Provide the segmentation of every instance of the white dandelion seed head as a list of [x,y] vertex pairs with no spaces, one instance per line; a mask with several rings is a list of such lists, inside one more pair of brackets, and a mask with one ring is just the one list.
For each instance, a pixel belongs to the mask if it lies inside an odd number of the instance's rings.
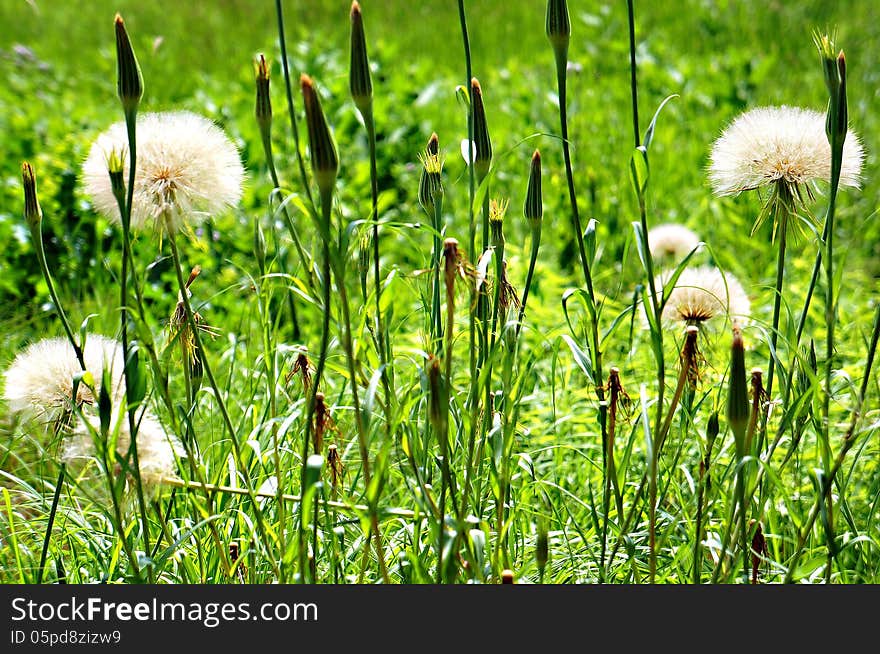
[[[67,411],[73,394],[73,378],[82,371],[74,351],[66,337],[44,339],[32,344],[17,355],[5,373],[5,384],[4,397],[12,414],[22,414],[26,417],[53,423]],[[112,385],[110,395],[114,403],[121,400],[124,389],[121,382],[123,374],[123,355],[121,346],[116,340],[90,333],[86,338],[83,354],[87,370],[91,373],[95,381],[96,389],[100,391],[104,369],[109,368]],[[90,389],[84,384],[78,384],[76,402],[94,404],[95,400]]]
[[[669,321],[677,321],[692,325],[701,325],[719,316],[729,318],[731,322],[744,324],[749,320],[751,305],[747,295],[739,281],[729,273],[724,273],[710,265],[692,268],[686,268],[679,277],[662,312],[662,319]],[[654,280],[658,295],[671,277],[673,271],[665,271]]]
[[[717,195],[730,195],[778,182],[793,186],[805,184],[819,180],[829,181],[831,173],[831,151],[825,129],[826,114],[811,110],[788,106],[755,108],[739,115],[723,132],[712,147],[708,172],[711,185]],[[840,185],[858,188],[864,153],[860,139],[852,130],[848,130],[843,149]]]
[[685,257],[699,245],[700,239],[695,233],[683,225],[670,223],[656,226],[648,231],[648,244],[652,257],[657,258],[670,257],[676,259],[681,259]]
[[[178,439],[173,435],[166,432],[157,418],[148,411],[143,411],[136,416],[138,461],[142,483],[155,488],[165,480],[176,478],[176,459],[186,456]],[[86,463],[96,455],[95,446],[90,430],[81,422],[71,435],[65,438],[61,457],[64,462],[75,465]],[[131,439],[127,417],[116,410],[111,419],[111,425],[116,424],[116,420],[120,418],[120,423],[116,449],[120,456],[124,456],[130,445]],[[89,417],[89,424],[96,431],[100,429],[100,423],[95,417]]]
[[[172,230],[177,231],[204,217],[215,214],[238,203],[241,197],[244,171],[237,149],[221,129],[208,119],[189,111],[138,114],[136,130],[136,171],[131,220],[132,229],[141,229],[152,225],[161,233],[165,229],[164,216],[168,216]],[[86,190],[98,211],[113,221],[120,222],[119,208],[110,183],[107,160],[111,152],[127,152],[128,142],[125,122],[117,122],[97,137],[83,166],[83,179]],[[129,156],[123,156],[124,166],[123,176],[127,185],[129,170]]]

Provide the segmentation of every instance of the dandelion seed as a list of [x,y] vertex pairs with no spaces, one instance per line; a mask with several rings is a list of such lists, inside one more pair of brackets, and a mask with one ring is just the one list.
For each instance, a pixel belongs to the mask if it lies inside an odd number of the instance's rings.
[[[177,232],[191,227],[191,223],[236,205],[241,197],[244,171],[236,148],[220,128],[208,119],[189,112],[145,113],[137,117],[137,166],[131,220],[132,228],[142,229],[152,226],[161,234],[167,229]],[[128,141],[125,122],[117,122],[96,138],[83,167],[83,177],[86,190],[100,213],[115,221],[120,220],[117,202],[112,190],[106,160],[111,152],[128,149]],[[129,161],[126,157],[124,176],[127,180]]]
[[[713,145],[708,176],[716,194],[724,196],[755,189],[777,182],[788,186],[793,196],[799,197],[799,188],[818,180],[829,181],[831,173],[831,152],[825,129],[826,115],[817,111],[787,106],[757,108],[743,113],[731,123]],[[858,136],[849,129],[844,143],[840,185],[858,188],[864,152]]]
[[659,225],[649,230],[648,235],[648,245],[652,256],[656,259],[667,257],[679,260],[685,257],[700,244],[700,239],[694,232],[682,225],[672,223]]
[[[732,322],[741,324],[748,320],[750,313],[750,301],[742,286],[734,276],[711,267],[686,268],[679,277],[663,310],[662,317],[666,320],[683,322],[688,325],[701,325],[718,316],[729,318]],[[671,271],[666,271],[657,276],[655,283],[659,294],[671,276]]]
[[[78,405],[94,404],[96,400],[90,388],[84,383],[78,384],[75,399],[73,395],[74,378],[83,372],[68,338],[60,337],[44,339],[33,344],[17,355],[5,373],[5,386],[4,397],[12,414],[21,414],[26,418],[31,418],[58,426],[69,421],[71,414],[71,399]],[[124,387],[121,382],[123,374],[123,355],[121,346],[116,340],[92,334],[87,336],[83,354],[87,370],[95,381],[96,390],[100,392],[104,368],[110,367],[112,384],[110,395],[112,401],[118,404],[124,393]]]

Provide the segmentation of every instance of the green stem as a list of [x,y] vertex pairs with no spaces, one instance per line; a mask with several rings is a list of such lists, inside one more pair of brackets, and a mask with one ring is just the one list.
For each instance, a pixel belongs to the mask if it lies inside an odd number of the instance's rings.
[[[203,345],[198,326],[194,319],[192,309],[183,275],[183,270],[170,216],[166,214],[164,221],[172,254],[173,266],[175,271],[188,325],[192,331],[197,351],[201,353],[204,372],[207,377],[222,417],[222,421],[229,435],[233,450],[236,465],[241,469],[243,460],[239,439],[230,417],[224,400],[214,375]],[[248,484],[247,493],[251,499],[255,514],[258,530],[263,543],[271,542],[267,532],[262,511],[257,502],[252,488]],[[274,559],[270,557],[270,562],[276,576],[281,577],[281,571]]]

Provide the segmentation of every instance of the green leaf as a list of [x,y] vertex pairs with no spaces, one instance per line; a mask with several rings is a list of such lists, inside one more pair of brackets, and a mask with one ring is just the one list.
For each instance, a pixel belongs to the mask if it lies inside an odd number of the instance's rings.
[[630,163],[630,178],[634,191],[640,199],[644,198],[648,183],[649,177],[649,167],[648,163],[647,150],[645,146],[639,146],[633,150]]
[[595,384],[592,365],[588,354],[581,349],[569,335],[562,335],[562,338],[569,347],[576,363],[581,369],[592,384]]
[[673,99],[679,97],[678,94],[672,94],[664,99],[659,106],[654,115],[645,133],[644,140],[644,147],[646,151],[650,146],[654,135],[656,123],[659,116],[665,105]]

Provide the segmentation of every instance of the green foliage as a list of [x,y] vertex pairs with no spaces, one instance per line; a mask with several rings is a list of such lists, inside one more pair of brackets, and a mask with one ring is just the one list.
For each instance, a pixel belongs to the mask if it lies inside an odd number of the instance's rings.
[[[181,477],[233,489],[211,495],[189,486],[147,497],[153,552],[136,552],[141,526],[132,491],[119,509],[129,535],[120,537],[102,465],[72,471],[55,512],[52,505],[60,442],[0,410],[0,582],[36,581],[48,520],[55,517],[43,581],[53,581],[61,564],[71,582],[138,578],[120,540],[165,583],[301,580],[296,529],[304,505],[318,582],[382,580],[373,541],[376,529],[393,582],[434,582],[441,549],[444,579],[497,581],[502,568],[512,568],[520,582],[593,582],[606,573],[599,552],[605,462],[598,417],[589,315],[597,312],[605,367],[616,366],[630,398],[616,416],[614,501],[610,506],[606,581],[632,583],[649,578],[648,504],[637,497],[638,480],[649,472],[656,495],[657,582],[709,580],[734,509],[738,458],[725,420],[717,439],[705,439],[711,414],[724,411],[731,336],[725,324],[700,330],[701,378],[686,391],[651,471],[658,354],[666,361],[665,407],[675,386],[684,329],[669,326],[660,342],[641,324],[644,253],[630,226],[640,215],[634,188],[647,184],[647,160],[632,152],[627,17],[622,3],[571,3],[567,114],[575,175],[596,296],[583,291],[560,147],[554,58],[544,33],[545,8],[541,2],[476,3],[467,7],[475,74],[484,89],[494,151],[490,195],[523,207],[530,154],[540,148],[544,207],[541,243],[516,357],[499,338],[494,363],[495,416],[472,411],[469,401],[468,293],[457,285],[451,388],[444,387],[453,487],[464,487],[469,429],[475,429],[473,495],[466,515],[454,515],[463,498],[449,498],[444,526],[433,511],[442,481],[436,438],[427,416],[426,361],[433,231],[418,203],[419,153],[433,131],[445,148],[443,235],[468,241],[468,172],[457,147],[467,134],[466,112],[455,98],[465,72],[455,3],[363,2],[373,82],[383,294],[380,305],[395,364],[387,369],[396,392],[388,398],[375,345],[372,280],[362,298],[356,270],[362,237],[372,232],[367,134],[348,93],[349,7],[337,3],[285,2],[287,37],[303,155],[307,155],[299,73],[313,76],[338,148],[339,168],[333,219],[337,263],[345,269],[356,369],[348,367],[336,292],[331,316],[334,332],[322,385],[330,415],[325,440],[338,446],[346,471],[331,484],[330,460],[302,459],[306,397],[295,362],[303,348],[317,359],[322,303],[294,249],[277,203],[282,198],[309,254],[320,263],[321,240],[310,219],[288,122],[273,3],[0,2],[0,132],[5,136],[0,178],[0,358],[3,368],[26,343],[63,332],[22,217],[20,162],[29,159],[37,171],[47,261],[67,313],[74,325],[93,313],[89,331],[119,333],[118,280],[123,242],[118,227],[96,213],[78,178],[94,136],[122,117],[116,94],[113,14],[122,12],[145,79],[141,111],[189,109],[215,120],[237,143],[248,173],[244,199],[236,211],[213,217],[178,243],[184,266],[202,265],[192,304],[221,335],[203,340],[242,450],[235,453],[210,387],[203,383],[190,410],[178,346],[165,328],[179,289],[167,245],[146,232],[134,238],[134,262],[148,315],[138,315],[137,399],[156,407],[164,425],[178,424],[200,454],[181,465]],[[863,190],[841,192],[836,212],[839,282],[830,448],[837,452],[860,392],[880,265],[876,147],[880,118],[871,101],[880,80],[872,55],[880,49],[880,33],[869,3],[809,1],[776,4],[692,1],[638,6],[637,55],[641,116],[646,116],[674,93],[651,135],[648,225],[680,221],[710,246],[692,257],[735,273],[751,295],[754,321],[744,329],[746,368],[767,364],[775,254],[767,228],[748,236],[762,202],[754,193],[724,200],[712,196],[704,175],[710,143],[745,107],[784,103],[822,109],[828,98],[811,35],[814,27],[837,26],[836,42],[846,49],[849,120],[868,150]],[[805,371],[787,406],[774,406],[767,439],[785,433],[769,466],[751,459],[742,476],[768,542],[761,579],[780,581],[821,488],[813,469],[828,467],[818,419],[823,381]],[[877,447],[878,383],[868,388],[858,442],[836,480],[834,505],[809,532],[795,577],[806,581],[879,582]],[[780,343],[788,354],[818,244],[811,234],[789,254]],[[274,196],[254,115],[253,56],[263,51],[270,66],[274,154],[282,191]],[[512,209],[504,224],[509,280],[521,289],[530,260],[529,223]],[[357,383],[373,476],[365,485],[351,391]],[[822,302],[816,294],[802,344],[826,336]],[[161,403],[161,379],[146,353],[156,343],[174,407]],[[704,559],[694,563],[694,522],[701,513]],[[740,561],[732,556],[720,579],[733,579]],[[700,473],[701,462],[712,460],[708,483]],[[821,217],[826,199],[819,195],[813,209]],[[254,258],[256,233],[266,260]],[[229,559],[229,545],[238,545],[238,564]],[[463,252],[474,266],[481,252]]]

